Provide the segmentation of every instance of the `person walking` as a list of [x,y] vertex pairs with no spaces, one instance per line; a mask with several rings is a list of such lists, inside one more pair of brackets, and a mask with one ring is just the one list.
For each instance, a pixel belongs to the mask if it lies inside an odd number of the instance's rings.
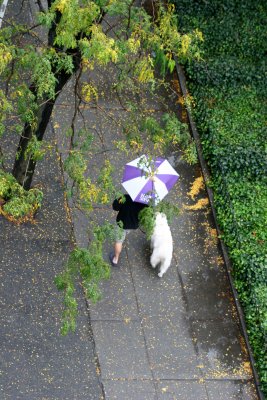
[[118,266],[119,260],[120,255],[122,250],[122,246],[126,236],[130,231],[139,228],[139,221],[138,217],[139,213],[143,208],[147,207],[149,205],[133,201],[129,195],[126,194],[114,200],[112,206],[113,210],[118,211],[117,217],[116,218],[115,237],[114,251],[112,251],[109,255],[110,262],[112,266]]

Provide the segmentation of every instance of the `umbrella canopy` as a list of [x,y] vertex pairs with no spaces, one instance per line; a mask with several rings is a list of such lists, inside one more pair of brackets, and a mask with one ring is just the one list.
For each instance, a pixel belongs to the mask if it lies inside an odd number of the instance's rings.
[[125,167],[122,182],[123,186],[134,201],[147,204],[152,200],[152,204],[156,204],[165,197],[172,187],[173,187],[179,176],[167,160],[160,157],[158,157],[154,160],[150,159],[144,155],[126,164]]

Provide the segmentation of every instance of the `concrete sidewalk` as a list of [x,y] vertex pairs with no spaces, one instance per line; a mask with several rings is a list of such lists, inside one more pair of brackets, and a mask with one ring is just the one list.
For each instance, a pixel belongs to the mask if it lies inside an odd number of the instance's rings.
[[[95,305],[89,304],[90,317],[101,373],[101,377],[106,399],[132,400],[173,399],[196,400],[257,399],[250,366],[224,264],[217,241],[216,232],[209,207],[193,211],[185,211],[183,204],[194,205],[198,199],[207,197],[206,191],[202,191],[193,203],[187,194],[194,180],[202,174],[199,165],[193,167],[184,163],[178,150],[165,155],[180,175],[179,181],[168,195],[168,201],[179,205],[183,210],[171,227],[174,240],[174,255],[171,268],[161,280],[149,264],[149,246],[143,233],[139,230],[132,232],[126,241],[122,254],[119,268],[113,268],[110,280],[102,284],[103,299]],[[95,78],[101,86],[98,103],[83,108],[83,118],[95,134],[95,146],[102,150],[94,157],[88,157],[88,175],[93,181],[105,159],[109,159],[116,169],[115,181],[119,189],[124,164],[135,156],[125,156],[118,152],[114,144],[123,138],[120,126],[130,117],[121,102],[112,92],[112,80],[110,71],[99,71]],[[145,93],[139,95],[148,112],[159,117],[166,111],[165,104],[177,112],[176,99],[171,92],[162,91],[153,97]],[[73,208],[72,213],[75,236],[79,247],[87,246],[90,240],[90,220]],[[54,116],[54,125],[60,134],[65,123],[67,127],[71,115],[72,89],[70,84],[67,93],[61,97],[60,106]],[[100,223],[105,221],[114,222],[116,215],[109,206],[95,209],[90,218]],[[125,92],[123,101],[131,100],[131,93]],[[66,144],[59,144],[62,156]],[[76,127],[81,127],[83,121],[78,119]],[[107,258],[112,244],[106,247]]]
[[62,338],[60,333],[62,306],[62,299],[54,284],[54,278],[62,269],[73,246],[71,226],[67,218],[64,202],[61,172],[54,152],[38,165],[36,180],[44,192],[44,200],[41,210],[37,212],[35,224],[27,223],[17,226],[0,216],[0,265],[1,287],[0,295],[1,311],[1,327],[0,331],[1,351],[1,375],[0,396],[1,400],[60,400],[87,399],[98,400],[102,398],[102,387],[98,377],[94,343],[85,302],[80,291],[78,330],[74,333]]
[[[224,265],[214,232],[213,222],[209,208],[183,212],[171,225],[174,241],[174,255],[171,268],[161,280],[149,265],[149,247],[142,232],[136,231],[126,240],[119,269],[112,269],[111,279],[102,284],[103,298],[98,304],[86,304],[80,292],[80,310],[77,333],[63,338],[59,335],[61,300],[53,283],[54,276],[59,273],[73,245],[71,227],[66,215],[60,171],[56,154],[52,152],[38,166],[34,181],[42,184],[45,196],[43,208],[37,213],[35,225],[27,224],[15,227],[0,216],[1,242],[1,309],[2,313],[1,334],[1,399],[6,400],[116,400],[229,400],[251,400],[257,398],[250,367]],[[119,188],[124,164],[131,159],[131,155],[122,157],[117,151],[114,142],[122,139],[121,124],[129,115],[111,89],[112,81],[110,71],[101,70],[96,77],[102,87],[97,105],[93,105],[83,108],[83,116],[96,138],[95,142],[99,149],[98,155],[88,159],[88,174],[93,179],[106,158],[116,167],[115,181]],[[165,155],[182,177],[168,196],[169,201],[178,205],[194,203],[186,195],[193,181],[201,174],[199,166],[190,167],[183,162],[179,152],[175,151]],[[61,139],[72,117],[73,105],[71,81],[58,100],[52,127],[46,135],[54,142],[54,132]],[[139,96],[148,111],[159,116],[166,110],[165,101],[176,112],[176,99],[173,93],[163,92],[152,98],[145,93]],[[90,239],[90,219],[72,208],[72,221],[77,245],[86,247]],[[95,209],[92,217],[97,221],[114,221],[115,215],[109,206]],[[10,2],[10,13],[20,13],[21,5]],[[60,139],[58,145],[63,160],[66,142]],[[131,91],[127,92],[122,101],[131,100]],[[76,127],[82,126],[82,118],[77,120]],[[112,243],[106,247],[107,257]],[[199,198],[207,197],[203,190]],[[8,137],[7,146],[13,141]]]
[[[98,367],[93,337],[85,301],[80,290],[78,294],[80,298],[78,328],[76,333],[63,338],[60,333],[62,306],[62,299],[53,282],[56,275],[61,272],[69,253],[73,248],[73,240],[72,227],[67,217],[64,198],[62,174],[57,155],[53,149],[38,165],[33,183],[40,185],[44,193],[44,199],[41,209],[37,212],[34,225],[29,222],[18,226],[0,216],[0,274],[1,278],[0,295],[1,313],[0,336],[1,349],[0,354],[0,400],[67,400],[82,399],[99,400],[103,398],[102,386],[97,373]],[[36,13],[36,6],[34,2],[14,1],[10,0],[4,19],[14,17],[21,23],[31,23]],[[18,135],[8,132],[1,140],[1,148],[9,157],[7,167],[10,172],[18,143]],[[50,128],[46,134],[45,140],[54,144],[55,139]]]

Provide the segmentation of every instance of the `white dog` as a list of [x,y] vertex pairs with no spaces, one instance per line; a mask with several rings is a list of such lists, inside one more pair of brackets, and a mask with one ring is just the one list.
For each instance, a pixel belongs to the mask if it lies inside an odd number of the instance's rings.
[[160,269],[158,275],[160,277],[162,277],[169,267],[171,263],[173,248],[173,242],[170,228],[167,221],[166,215],[163,213],[157,213],[156,216],[155,225],[151,239],[151,244],[150,244],[152,252],[150,259],[151,266],[154,268],[160,264]]

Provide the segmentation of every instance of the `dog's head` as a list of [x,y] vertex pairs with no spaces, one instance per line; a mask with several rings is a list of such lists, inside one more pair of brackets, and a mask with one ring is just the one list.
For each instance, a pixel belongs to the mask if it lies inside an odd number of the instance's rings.
[[162,225],[166,225],[167,223],[167,219],[165,214],[160,212],[158,212],[157,211],[156,216],[155,222],[157,226]]

